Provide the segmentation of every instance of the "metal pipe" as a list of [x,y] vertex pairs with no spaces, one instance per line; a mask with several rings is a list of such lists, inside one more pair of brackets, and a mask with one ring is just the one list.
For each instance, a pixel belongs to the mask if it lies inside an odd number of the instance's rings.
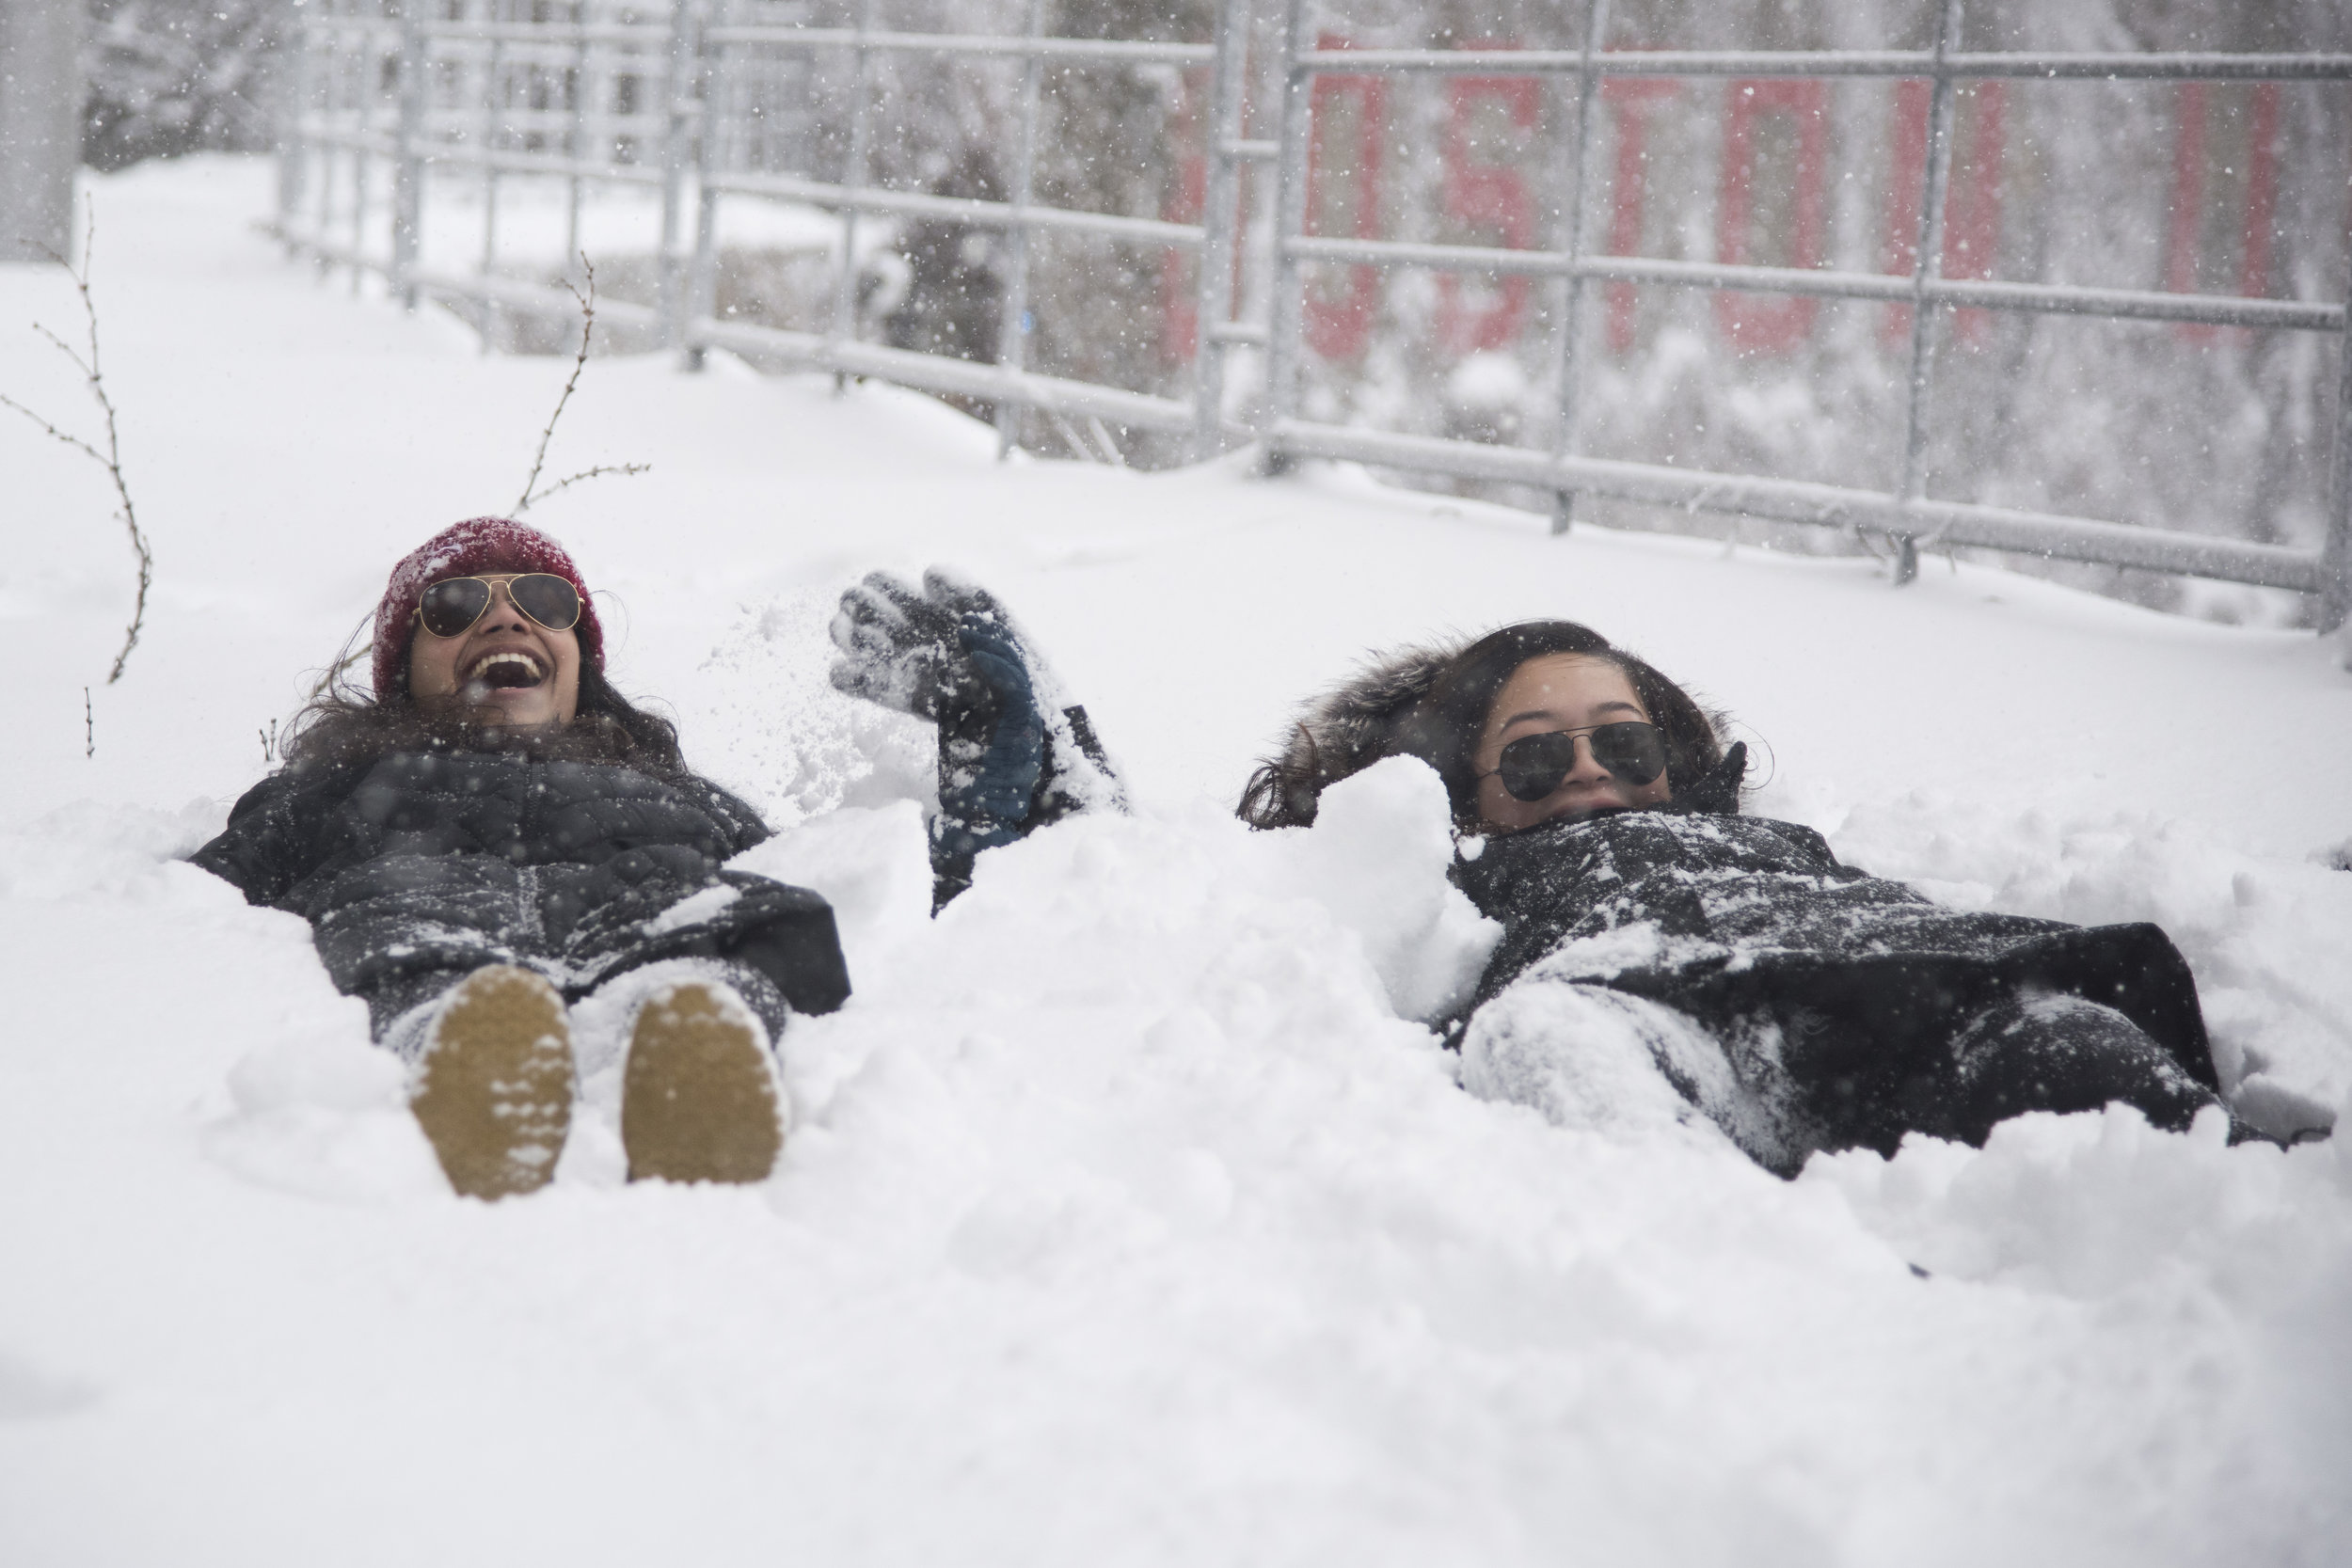
[[694,37],[699,0],[673,0],[664,68],[660,79],[665,113],[663,142],[658,299],[663,349],[683,347],[684,283],[680,244],[686,172],[690,157],[689,139],[698,128],[699,105],[685,95],[700,53]]
[[[339,111],[339,87],[345,74],[343,55],[335,49],[334,34],[321,27],[320,110],[322,119],[331,119]],[[331,223],[337,147],[312,138],[309,144],[318,149],[317,210],[316,227],[321,235],[326,234]],[[309,28],[324,18],[314,18],[303,24]],[[334,0],[321,0],[322,5],[331,5]]]
[[281,223],[294,219],[303,202],[308,168],[308,149],[301,135],[310,107],[312,38],[299,11],[291,24],[288,50],[291,55],[290,69],[274,100],[276,117],[273,137],[278,163],[277,216]]
[[1222,330],[1232,325],[1234,265],[1238,251],[1239,204],[1239,149],[1247,80],[1248,0],[1220,0],[1216,11],[1210,100],[1201,128],[1205,145],[1201,249],[1197,291],[1194,381],[1195,425],[1192,455],[1203,462],[1221,451],[1226,355],[1234,341]]
[[[852,77],[851,135],[848,166],[842,185],[853,196],[863,190],[866,178],[869,111],[867,106],[869,55],[863,39],[870,29],[876,0],[859,0]],[[856,339],[857,232],[860,206],[853,198],[842,205],[842,255],[827,337],[835,345]],[[836,372],[836,391],[846,385],[846,377]]]
[[1645,503],[1844,529],[1864,526],[1888,532],[1925,526],[1953,545],[2172,572],[2312,593],[2321,590],[2321,563],[2312,555],[2287,547],[2166,531],[2132,525],[1950,501],[1908,501],[1890,494],[1810,483],[1588,457],[1560,457],[1527,450],[1293,420],[1278,423],[1268,437],[1287,453],[1549,489],[1565,486]]
[[[559,132],[568,126],[570,116],[564,109],[532,110],[508,103],[500,105],[500,124],[508,134]],[[479,120],[477,110],[437,112],[428,110],[424,122],[429,146],[437,135],[445,140],[449,133],[469,133]],[[605,123],[629,132],[659,134],[666,123],[666,116],[658,110],[605,117]],[[515,51],[502,51],[501,59],[507,68],[530,66],[532,62]],[[454,63],[445,57],[438,57],[443,64]]]
[[[556,155],[509,151],[487,154],[469,148],[446,148],[429,162],[441,166],[472,168],[489,166],[507,173],[561,175],[612,185],[658,188],[665,179],[660,167],[648,166],[603,165]],[[380,153],[388,154],[397,143],[378,136],[365,144]],[[359,142],[359,137],[339,137],[338,144]]]
[[[874,31],[863,34],[864,46],[881,53],[961,55],[1055,60],[1073,64],[1134,65],[1144,64],[1195,65],[1212,63],[1215,46],[1057,38],[1035,34],[1013,40],[998,35],[967,35]],[[734,25],[715,35],[722,42],[805,51],[856,46],[861,35],[853,30],[767,25]]]
[[[2108,54],[1953,53],[1946,55],[1945,70],[1964,79],[2299,81],[2352,80],[2352,54],[2242,54],[2229,53]],[[1644,51],[1609,52],[1603,77],[1922,77],[1937,69],[1933,51]],[[1304,51],[1294,63],[1308,73],[1418,72],[1491,74],[1492,62],[1477,50],[1390,50]],[[1513,73],[1575,73],[1582,70],[1581,51],[1517,51],[1512,57]]]
[[[1309,142],[1311,132],[1311,76],[1297,65],[1306,34],[1308,0],[1286,0],[1285,34],[1281,60],[1282,97],[1274,230],[1276,244],[1265,388],[1266,434],[1295,412],[1297,366],[1303,323],[1300,271],[1296,253],[1281,243],[1286,236],[1303,234],[1306,212]],[[1286,459],[1272,440],[1262,440],[1260,473],[1270,478],[1286,471]]]
[[711,346],[723,347],[757,361],[831,371],[837,375],[868,375],[924,389],[998,403],[1010,402],[1043,411],[1097,418],[1121,425],[1180,434],[1191,430],[1195,414],[1188,402],[866,342],[841,342],[816,335],[740,324],[705,321],[693,324],[698,336]]
[[[567,86],[569,122],[565,143],[570,161],[584,160],[587,107],[592,87],[590,48],[587,34],[587,0],[576,0],[572,8],[573,61]],[[566,179],[566,238],[564,267],[566,273],[581,253],[580,241],[582,182],[576,171]]]
[[[981,226],[1010,228],[1016,215],[1010,203],[842,185],[788,175],[739,172],[714,175],[714,182],[730,193],[766,196],[844,209],[937,217]],[[1148,244],[1197,247],[1206,243],[1202,227],[1031,204],[1020,220],[1025,227],[1103,234]]]
[[[1946,55],[1962,32],[1963,0],[1945,0],[1938,22],[1921,210],[1916,224],[1905,440],[1898,494],[1907,502],[1924,499],[1926,492],[1927,414],[1933,368],[1937,310],[1927,285],[1940,275],[1955,115],[1954,80],[1946,68]],[[1898,555],[1892,580],[1898,587],[1916,578],[1916,534],[1907,530],[1894,533]]]
[[403,18],[398,94],[398,156],[395,162],[391,241],[391,285],[405,308],[414,309],[418,297],[407,280],[420,257],[425,150],[422,145],[422,125],[429,67],[428,45],[422,27],[424,0],[402,0]]
[[[2318,627],[2323,633],[2337,630],[2352,616],[2352,329],[2340,338],[2337,421],[2330,465],[2328,527],[2320,558]],[[2347,322],[2352,322],[2352,282],[2347,282]],[[2346,257],[2347,277],[2352,278],[2352,254]]]
[[[424,29],[433,39],[464,41],[503,41],[511,43],[532,43],[545,40],[552,24],[528,22],[485,24],[459,20],[428,21]],[[588,24],[582,32],[569,27],[564,29],[567,38],[577,34],[586,42],[659,46],[668,36],[670,23],[607,23]]]
[[[1358,262],[1386,267],[1421,266],[1499,275],[1558,277],[1573,273],[1588,279],[1855,299],[1898,304],[1912,303],[1918,286],[1911,277],[1702,262],[1608,255],[1585,257],[1572,262],[1560,252],[1311,237],[1285,239],[1282,248],[1299,259]],[[1934,278],[1924,285],[1927,297],[1945,306],[2325,332],[2342,331],[2346,310],[2339,304],[2055,285]]]
[[[1033,185],[1037,134],[1041,109],[1043,56],[1031,52],[1025,59],[1018,115],[1014,175],[1008,229],[1009,261],[997,356],[998,365],[1016,373],[1025,368],[1026,341],[1031,325],[1027,295],[1028,211]],[[1019,443],[1022,407],[1009,397],[996,403],[994,414],[1000,461]],[[1042,33],[1043,0],[1030,0],[1025,25],[1028,38],[1033,40]]]
[[[499,138],[498,108],[502,87],[502,43],[493,41],[485,69],[481,110],[481,150],[485,154],[495,153]],[[485,205],[483,245],[479,271],[486,275],[494,270],[496,253],[499,181],[500,169],[485,158],[482,166]],[[485,13],[494,16],[500,0],[483,0]]]
[[725,47],[710,41],[706,26],[698,77],[698,97],[702,109],[694,154],[697,198],[694,246],[684,308],[677,332],[684,368],[694,372],[704,369],[705,348],[691,338],[690,322],[711,315],[715,306],[716,276],[716,235],[721,194],[711,183],[710,171],[717,159],[712,145],[719,135],[726,103]]
[[[356,123],[362,132],[373,132],[378,106],[380,71],[378,49],[382,35],[372,33],[363,36],[354,78],[354,107]],[[352,164],[353,207],[351,217],[351,247],[356,254],[365,248],[371,169],[367,144],[354,144]],[[356,266],[351,269],[351,291],[356,298],[360,290],[363,273]]]
[[[1570,190],[1566,209],[1566,248],[1561,320],[1555,332],[1554,384],[1558,404],[1551,450],[1558,456],[1573,455],[1578,436],[1580,382],[1583,371],[1581,334],[1584,277],[1577,267],[1583,254],[1591,183],[1592,128],[1600,82],[1595,64],[1606,40],[1611,18],[1610,0],[1587,0],[1570,169]],[[1564,488],[1553,492],[1551,533],[1566,533],[1573,520],[1575,491]]]

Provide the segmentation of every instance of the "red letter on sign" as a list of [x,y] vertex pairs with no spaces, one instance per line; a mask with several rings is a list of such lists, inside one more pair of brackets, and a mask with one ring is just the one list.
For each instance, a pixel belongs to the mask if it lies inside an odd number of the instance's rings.
[[[1793,122],[1796,135],[1796,168],[1768,170],[1768,178],[1784,181],[1793,175],[1794,190],[1786,241],[1776,264],[1808,269],[1820,265],[1825,219],[1826,91],[1822,81],[1764,79],[1732,83],[1718,219],[1718,261],[1725,264],[1746,263],[1755,205],[1756,141],[1759,121],[1771,115],[1787,115]],[[1807,335],[1817,313],[1817,300],[1798,295],[1769,306],[1747,294],[1719,291],[1715,304],[1720,325],[1734,347],[1746,352],[1791,349]]]
[[[2006,83],[1990,79],[1973,87],[1974,123],[1965,161],[1956,157],[1947,206],[1942,277],[1980,280],[1992,277],[1999,242],[2002,166],[2005,149]],[[1907,80],[1897,83],[1894,146],[1884,245],[1889,274],[1909,275],[1915,265],[1920,206],[1923,198],[1931,90],[1926,81]],[[1969,308],[1956,312],[1955,330],[1960,339],[1979,340],[1989,326],[1989,312]],[[1881,336],[1889,343],[1907,341],[1911,328],[1911,307],[1890,307]]]
[[[1308,232],[1326,237],[1375,238],[1379,229],[1377,196],[1384,126],[1385,81],[1379,76],[1317,75],[1311,92],[1307,201]],[[1377,269],[1367,263],[1349,267],[1347,288],[1334,298],[1311,286],[1304,300],[1304,334],[1310,347],[1326,358],[1350,358],[1361,352],[1370,335],[1380,292]],[[1318,41],[1322,51],[1348,48],[1346,40],[1325,34]]]
[[[1451,114],[1444,138],[1445,204],[1448,215],[1466,228],[1498,231],[1503,248],[1527,249],[1534,245],[1534,214],[1523,172],[1508,164],[1472,162],[1482,104],[1496,103],[1518,142],[1532,138],[1537,124],[1541,87],[1535,77],[1458,77],[1453,82]],[[1457,354],[1503,347],[1517,335],[1526,316],[1532,280],[1523,275],[1502,277],[1494,304],[1473,312],[1463,307],[1460,277],[1448,272],[1439,276],[1438,337],[1445,351]],[[1470,48],[1516,48],[1507,43],[1470,44]]]
[[[1609,255],[1630,256],[1639,253],[1645,199],[1646,135],[1652,106],[1681,92],[1681,83],[1656,78],[1615,78],[1602,82],[1602,102],[1612,109],[1615,135],[1615,155],[1607,248]],[[1636,293],[1633,283],[1619,281],[1608,286],[1607,344],[1612,353],[1623,355],[1632,347],[1635,334]]]
[[[2173,196],[2166,256],[2166,289],[2177,293],[2199,293],[2204,207],[2204,170],[2207,160],[2207,84],[2192,82],[2179,86]],[[2239,294],[2258,297],[2267,294],[2273,213],[2275,209],[2280,89],[2277,83],[2262,83],[2253,88],[2248,149],[2243,237],[2236,287]],[[2206,324],[2182,323],[2175,329],[2185,341],[2211,341],[2220,329]]]

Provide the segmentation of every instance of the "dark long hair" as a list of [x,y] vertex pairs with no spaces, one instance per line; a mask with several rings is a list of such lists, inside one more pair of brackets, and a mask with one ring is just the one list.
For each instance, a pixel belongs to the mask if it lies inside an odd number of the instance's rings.
[[555,729],[505,731],[482,725],[461,710],[434,713],[419,708],[408,689],[405,658],[394,691],[375,692],[351,683],[344,673],[364,659],[351,653],[357,632],[335,665],[330,668],[293,722],[282,747],[283,760],[294,766],[366,762],[400,752],[515,750],[538,759],[615,762],[666,781],[688,776],[674,722],[629,703],[610,682],[596,660],[581,659],[575,716],[569,723]]
[[1530,659],[1554,655],[1574,655],[1610,663],[1624,675],[1664,738],[1668,755],[1667,779],[1672,791],[1681,794],[1723,761],[1723,752],[1714,718],[1677,684],[1645,660],[1613,645],[1604,636],[1578,623],[1536,620],[1505,626],[1480,639],[1450,663],[1404,725],[1405,749],[1429,762],[1444,781],[1457,820],[1469,827],[1479,820],[1475,754],[1495,701],[1512,675]]
[[1311,729],[1303,722],[1296,726],[1297,743],[1282,754],[1263,760],[1248,781],[1234,815],[1253,829],[1268,829],[1311,825],[1315,817],[1321,790],[1343,775],[1328,768]]
[[1476,752],[1496,697],[1514,673],[1532,658],[1565,654],[1604,660],[1623,673],[1667,742],[1669,787],[1680,795],[1724,760],[1718,727],[1721,721],[1667,675],[1585,626],[1566,621],[1532,621],[1499,628],[1444,659],[1417,698],[1398,702],[1382,739],[1340,756],[1320,746],[1312,727],[1302,724],[1297,741],[1281,755],[1263,762],[1248,782],[1235,815],[1255,828],[1302,826],[1313,822],[1321,789],[1389,755],[1415,755],[1429,763],[1442,778],[1458,825],[1467,830],[1478,826]]

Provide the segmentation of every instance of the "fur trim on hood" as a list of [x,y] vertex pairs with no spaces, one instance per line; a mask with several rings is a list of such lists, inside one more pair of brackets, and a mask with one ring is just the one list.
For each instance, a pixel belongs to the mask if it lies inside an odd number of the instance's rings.
[[1308,701],[1298,711],[1282,751],[1261,767],[1245,800],[1242,816],[1260,826],[1311,823],[1320,789],[1386,756],[1410,751],[1406,733],[1415,709],[1447,665],[1472,641],[1457,640],[1385,651],[1369,656],[1353,674]]
[[[1315,820],[1321,790],[1390,755],[1418,755],[1444,773],[1442,727],[1424,705],[1438,678],[1479,639],[1459,638],[1371,654],[1351,675],[1303,704],[1279,753],[1263,762],[1249,781],[1237,815],[1257,828],[1309,825]],[[1727,721],[1721,713],[1699,707],[1679,689],[1666,682],[1677,706],[1687,710],[1684,740],[1676,741],[1677,721],[1666,719],[1675,804],[1662,809],[1737,815],[1745,769],[1745,744],[1722,749],[1719,738]]]

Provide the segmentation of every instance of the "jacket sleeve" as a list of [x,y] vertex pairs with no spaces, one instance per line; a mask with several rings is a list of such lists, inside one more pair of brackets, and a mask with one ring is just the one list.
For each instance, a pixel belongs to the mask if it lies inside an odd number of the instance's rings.
[[[942,716],[940,769],[942,810],[932,828],[931,853],[934,879],[934,913],[968,887],[980,850],[1013,842],[1065,817],[1091,811],[1125,811],[1124,790],[1082,705],[1039,712],[1033,705],[1027,716],[1036,777],[1013,812],[973,812],[956,783],[972,778],[974,770],[960,754],[951,716]],[[984,738],[966,747],[985,764],[1004,732],[1004,719],[989,713],[977,725]]]
[[289,768],[268,776],[246,792],[232,807],[226,830],[189,857],[192,863],[230,881],[254,905],[273,905],[315,866],[326,800],[316,781]]
[[691,784],[703,807],[721,828],[726,838],[723,859],[728,859],[769,839],[772,834],[756,810],[744,800],[706,779],[695,775]]

